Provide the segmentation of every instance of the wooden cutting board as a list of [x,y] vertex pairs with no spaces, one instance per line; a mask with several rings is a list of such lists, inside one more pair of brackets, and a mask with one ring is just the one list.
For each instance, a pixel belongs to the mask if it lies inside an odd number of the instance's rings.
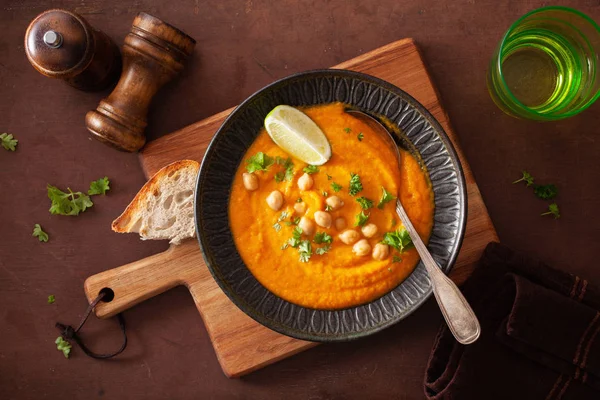
[[[88,278],[85,283],[86,295],[91,302],[103,288],[111,288],[116,296],[110,303],[99,303],[95,311],[99,318],[110,317],[146,299],[178,285],[186,285],[190,291],[214,346],[216,354],[225,374],[230,377],[238,377],[316,345],[316,343],[301,341],[279,334],[257,323],[237,308],[219,288],[205,265],[196,240],[189,240],[178,246],[173,246],[165,252]],[[450,275],[455,282],[461,283],[468,277],[488,242],[498,240],[497,236],[469,166],[463,154],[419,52],[412,39],[404,39],[382,47],[338,65],[333,68],[354,70],[372,75],[387,81],[406,91],[426,107],[441,124],[452,141],[462,163],[467,183],[468,201],[468,216],[465,239],[457,261]],[[232,108],[158,139],[147,144],[140,155],[141,163],[147,177],[151,176],[162,167],[176,160],[187,159],[201,160],[212,137],[224,120],[232,112]]]

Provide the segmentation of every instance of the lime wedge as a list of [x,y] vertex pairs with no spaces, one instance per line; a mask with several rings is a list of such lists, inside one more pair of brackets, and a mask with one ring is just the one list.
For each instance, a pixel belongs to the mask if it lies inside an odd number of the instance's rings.
[[277,145],[295,158],[312,165],[322,165],[330,159],[331,155],[331,147],[326,137],[322,131],[313,120],[301,111],[293,107],[285,105],[279,105],[272,110],[266,117],[264,123],[268,134]]

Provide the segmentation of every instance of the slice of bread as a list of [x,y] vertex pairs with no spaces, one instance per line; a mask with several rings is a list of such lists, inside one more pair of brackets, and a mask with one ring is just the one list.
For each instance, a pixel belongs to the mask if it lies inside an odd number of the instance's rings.
[[181,160],[168,165],[160,170],[144,185],[124,211],[112,224],[113,231],[122,233],[135,232],[139,233],[142,240],[155,239],[170,239],[171,244],[179,244],[182,239],[190,238],[195,236],[194,210],[193,206],[196,181],[200,166],[198,162],[191,160]]

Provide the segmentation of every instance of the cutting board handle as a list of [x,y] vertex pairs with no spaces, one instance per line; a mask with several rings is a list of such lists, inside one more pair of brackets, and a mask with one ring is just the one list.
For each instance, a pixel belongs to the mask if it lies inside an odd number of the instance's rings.
[[203,262],[199,263],[197,257],[186,257],[190,253],[198,253],[198,245],[195,239],[185,241],[179,245],[173,245],[165,252],[91,276],[84,282],[84,288],[87,299],[91,303],[103,289],[115,295],[109,302],[100,302],[95,309],[96,317],[105,318],[111,317],[149,298],[162,293],[178,285],[190,285],[202,277],[202,269],[206,268]]

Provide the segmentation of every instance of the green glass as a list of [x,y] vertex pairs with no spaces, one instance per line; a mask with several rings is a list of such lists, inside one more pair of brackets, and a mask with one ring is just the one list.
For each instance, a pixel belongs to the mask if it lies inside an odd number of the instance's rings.
[[563,119],[574,115],[590,106],[600,95],[600,70],[598,72],[600,47],[600,27],[590,18],[576,10],[564,7],[546,7],[529,12],[514,23],[505,34],[492,59],[487,78],[488,89],[493,100],[505,113],[516,117],[542,121]]

